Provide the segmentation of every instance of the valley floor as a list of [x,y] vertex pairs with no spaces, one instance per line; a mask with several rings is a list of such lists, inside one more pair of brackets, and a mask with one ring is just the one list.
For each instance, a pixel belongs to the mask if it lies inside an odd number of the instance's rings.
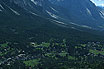
[[5,42],[0,43],[0,68],[3,69],[30,69],[28,68],[35,69],[104,69],[104,59],[103,61],[104,57],[104,44],[103,44],[99,42],[89,42],[85,44],[82,44],[70,45],[70,41],[68,44],[66,40],[67,39],[63,39],[63,40],[59,42],[58,40],[54,39],[50,39],[49,42],[43,42],[39,43],[35,42],[28,42],[25,47],[26,48],[18,47],[20,44],[21,43],[17,43]]

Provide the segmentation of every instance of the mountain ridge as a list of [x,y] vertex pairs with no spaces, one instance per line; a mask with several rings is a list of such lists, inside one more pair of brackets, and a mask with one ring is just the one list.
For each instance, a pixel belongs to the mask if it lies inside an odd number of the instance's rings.
[[[83,26],[90,27],[93,29],[97,29],[101,30],[104,29],[99,26],[103,25],[103,20],[104,20],[101,13],[100,13],[96,7],[90,0],[82,1],[74,1],[62,0],[62,2],[60,1],[54,0],[52,1],[50,0],[40,0],[36,1],[32,0],[20,0],[22,1],[16,0],[18,1],[11,0],[9,1],[3,0],[6,4],[7,2],[7,5],[12,7],[11,2],[13,5],[13,3],[19,6],[24,9],[25,9],[25,11],[34,15],[38,15],[46,18],[50,18],[51,19],[60,21],[65,23],[66,24],[71,24]],[[55,4],[53,4],[53,1],[56,1],[55,2]],[[63,6],[65,7],[61,6],[61,5],[65,5]],[[15,13],[17,12],[15,11],[14,11]],[[75,3],[76,5],[73,4]],[[62,4],[60,5],[58,4]],[[69,10],[68,8],[69,6]]]

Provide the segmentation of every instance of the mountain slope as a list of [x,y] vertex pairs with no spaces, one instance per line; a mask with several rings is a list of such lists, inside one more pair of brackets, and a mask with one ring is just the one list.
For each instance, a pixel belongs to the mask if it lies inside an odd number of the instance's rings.
[[104,20],[100,14],[100,13],[96,6],[89,0],[79,0],[81,1],[77,0],[69,0],[71,1],[67,0],[59,0],[61,1],[57,0],[49,0],[54,4],[60,6],[68,10],[69,13],[66,15],[69,15],[69,19],[73,22],[77,24],[85,25],[95,28],[93,27],[99,28],[99,25],[100,27],[103,23],[103,19]]
[[14,0],[16,1],[12,0],[7,0],[9,1],[3,0],[7,5],[12,7],[11,3],[14,4],[15,4],[24,9],[25,9],[25,11],[34,15],[36,15],[48,18],[53,20],[57,20],[65,23],[66,24],[71,25],[69,24],[83,27],[100,30],[104,29],[99,26],[103,25],[104,18],[103,20],[102,15],[98,10],[97,7],[89,0],[79,1],[73,0],[75,1],[71,0],[73,1],[69,0],[71,1],[65,0],[60,1],[54,0],[34,0],[36,1],[32,0]]
[[[41,30],[39,31],[43,30],[39,28],[41,28],[42,27],[46,29],[44,31],[48,29],[49,28],[51,29],[47,31],[49,31],[52,31],[57,34],[56,32],[59,32],[61,34],[63,30],[61,32],[61,28],[63,29],[65,28],[67,30],[69,30],[69,31],[65,31],[67,32],[61,35],[65,36],[64,35],[64,34],[67,35],[71,36],[74,34],[76,37],[78,34],[75,34],[76,32],[80,32],[78,33],[81,34],[82,32],[82,35],[86,32],[83,31],[88,29],[81,28],[85,30],[82,30],[74,27],[77,27],[72,25],[60,24],[63,22],[55,21],[50,21],[50,19],[44,18],[38,14],[39,15],[35,14],[37,15],[32,14],[25,9],[28,7],[24,8],[22,7],[17,4],[17,2],[15,3],[11,1],[13,0],[8,1],[10,0],[7,1],[3,0],[0,4],[2,7],[1,7],[3,11],[0,12],[1,21],[0,19],[0,21],[2,29],[3,27],[5,28],[9,28],[8,30],[9,31],[9,29],[11,29],[15,27],[19,29],[21,27],[21,30],[20,31],[22,32],[24,31],[21,31],[23,27],[24,29],[24,30],[28,28],[32,29],[31,28],[35,30],[37,28],[38,28]],[[75,31],[70,33],[70,30],[72,30]],[[29,1],[28,3],[32,3],[30,0]],[[48,26],[50,26],[45,28],[45,25]],[[84,36],[85,38],[83,38],[84,40],[87,36]],[[38,6],[39,9],[41,6]],[[11,33],[9,32],[8,31],[9,35]],[[51,34],[48,34],[48,32],[47,33],[47,35],[49,35]],[[15,34],[11,34],[14,36]],[[60,37],[62,36],[58,36],[56,37]],[[55,37],[55,35],[52,35],[53,36]],[[30,26],[33,25],[33,27]],[[25,33],[22,34],[25,35]],[[81,36],[79,35],[81,37],[84,37],[82,36]],[[75,36],[71,37],[73,38]],[[56,29],[58,30],[53,30]],[[27,35],[29,36],[28,33]],[[92,35],[91,37],[93,38]],[[20,5],[22,5],[21,3]],[[6,19],[6,23],[5,21]],[[8,27],[10,26],[10,28]],[[89,28],[88,30],[90,30]],[[12,30],[11,32],[12,33]]]

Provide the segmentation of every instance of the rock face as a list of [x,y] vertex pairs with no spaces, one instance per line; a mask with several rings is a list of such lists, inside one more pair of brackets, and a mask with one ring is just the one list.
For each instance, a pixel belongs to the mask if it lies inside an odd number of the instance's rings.
[[90,27],[94,29],[101,29],[100,26],[103,25],[104,18],[103,18],[101,13],[95,5],[89,0],[0,0],[0,12],[9,12],[5,10],[7,10],[11,11],[17,15],[26,15],[22,12],[23,10],[27,13],[29,13],[35,15],[41,16],[47,18],[61,21],[67,24],[71,24],[69,23],[76,25],[78,25],[86,27]]
[[68,10],[69,14],[69,18],[73,21],[78,24],[82,24],[92,26],[96,26],[93,24],[97,24],[98,25],[102,23],[103,18],[101,16],[99,11],[95,5],[89,0],[49,0],[54,4],[60,6]]

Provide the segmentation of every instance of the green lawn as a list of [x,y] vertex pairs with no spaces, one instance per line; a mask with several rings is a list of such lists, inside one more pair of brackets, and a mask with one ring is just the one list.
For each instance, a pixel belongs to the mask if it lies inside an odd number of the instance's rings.
[[36,66],[40,63],[40,61],[39,63],[40,59],[36,59],[32,60],[24,61],[24,64],[27,66],[35,67]]
[[104,55],[104,51],[92,50],[90,48],[89,52],[94,54],[97,55],[99,54]]

